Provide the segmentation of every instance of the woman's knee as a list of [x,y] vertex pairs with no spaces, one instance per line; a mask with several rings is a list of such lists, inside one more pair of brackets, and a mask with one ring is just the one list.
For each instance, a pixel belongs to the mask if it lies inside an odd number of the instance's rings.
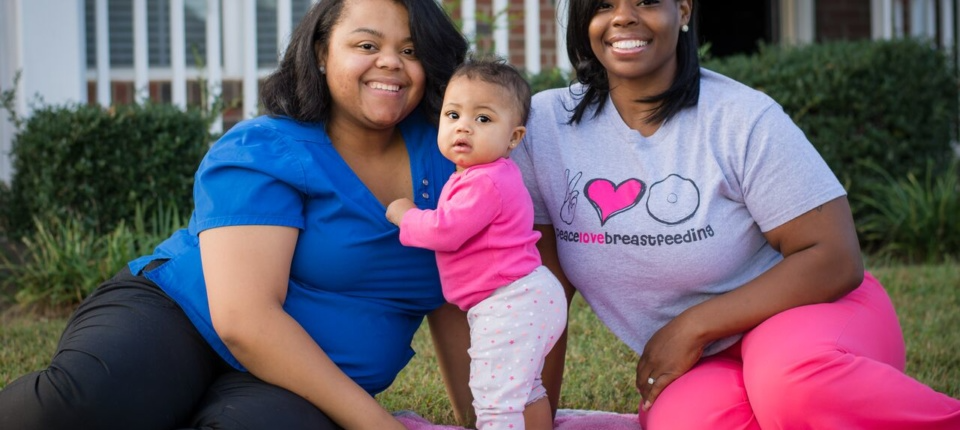
[[146,398],[149,394],[140,392],[133,395],[127,394],[106,375],[95,367],[82,367],[68,366],[64,368],[55,364],[47,369],[23,376],[0,391],[0,428],[33,429],[47,430],[85,428],[110,429],[125,429],[132,428],[153,429],[174,428],[180,423],[170,414],[151,414],[143,408],[156,403]]
[[649,411],[640,413],[640,423],[645,430],[719,429],[758,429],[743,386],[742,367],[738,360],[727,357],[708,357],[664,389]]
[[238,428],[271,430],[280,429],[340,430],[341,428],[319,409],[302,397],[285,389],[265,382],[246,372],[229,371],[218,378],[211,386],[206,396],[201,401],[197,412],[191,420],[190,427],[200,429]]

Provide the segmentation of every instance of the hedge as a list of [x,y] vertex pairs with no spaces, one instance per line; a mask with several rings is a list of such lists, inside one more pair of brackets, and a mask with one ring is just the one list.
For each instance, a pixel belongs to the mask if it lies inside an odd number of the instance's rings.
[[144,211],[151,212],[164,201],[187,212],[192,208],[193,175],[211,140],[208,118],[198,110],[183,111],[173,105],[149,104],[139,105],[117,105],[109,109],[91,105],[49,106],[35,110],[14,139],[12,146],[14,175],[8,189],[0,199],[8,236],[19,237],[33,231],[33,217],[74,218],[91,231],[103,233],[113,230],[121,220],[130,220],[139,204]]

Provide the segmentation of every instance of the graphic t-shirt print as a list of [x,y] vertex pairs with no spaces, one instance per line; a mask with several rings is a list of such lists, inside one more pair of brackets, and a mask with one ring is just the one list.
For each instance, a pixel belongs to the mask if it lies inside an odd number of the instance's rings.
[[645,185],[641,180],[634,178],[627,179],[615,185],[612,181],[602,178],[596,178],[586,183],[584,191],[586,197],[596,210],[602,227],[611,217],[632,209],[641,199],[646,189]]
[[[582,189],[582,194],[592,207],[599,227],[617,227],[608,223],[617,216],[643,207],[651,219],[668,228],[653,234],[645,234],[601,232],[591,232],[581,228],[576,232],[557,227],[557,239],[569,242],[607,244],[632,244],[646,246],[671,245],[695,242],[715,235],[712,227],[692,228],[670,233],[671,227],[680,226],[694,217],[701,205],[700,190],[694,180],[673,173],[648,185],[640,178],[613,179],[600,177],[587,180]],[[584,172],[572,174],[568,169],[565,173],[567,186],[560,210],[560,218],[568,227],[573,225],[581,191],[578,186]],[[581,220],[578,226],[590,226],[592,222]],[[645,197],[646,205],[639,205]]]

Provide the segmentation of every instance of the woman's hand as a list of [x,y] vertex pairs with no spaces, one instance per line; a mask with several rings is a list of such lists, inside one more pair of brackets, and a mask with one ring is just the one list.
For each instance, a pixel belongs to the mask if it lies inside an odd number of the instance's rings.
[[644,400],[642,407],[646,412],[663,390],[670,384],[692,368],[701,357],[705,344],[699,338],[692,323],[682,315],[676,318],[656,332],[646,344],[637,366],[636,383],[639,392]]

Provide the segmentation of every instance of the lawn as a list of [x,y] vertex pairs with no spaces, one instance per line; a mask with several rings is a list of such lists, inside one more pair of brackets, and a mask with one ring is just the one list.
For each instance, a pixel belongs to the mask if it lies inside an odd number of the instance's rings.
[[[887,288],[896,305],[907,345],[907,373],[941,392],[960,398],[960,284],[960,263],[922,266],[890,266],[871,270]],[[579,297],[573,303],[570,318],[570,345],[568,349],[565,379],[561,403],[561,408],[598,409],[621,412],[635,412],[639,398],[633,386],[636,355],[620,344],[606,328],[602,326]],[[455,423],[440,377],[425,323],[413,342],[418,354],[400,375],[392,387],[378,397],[389,410],[414,410],[436,423]],[[65,322],[64,316],[41,316],[7,312],[0,322],[0,388],[18,375],[41,368],[49,358]]]

